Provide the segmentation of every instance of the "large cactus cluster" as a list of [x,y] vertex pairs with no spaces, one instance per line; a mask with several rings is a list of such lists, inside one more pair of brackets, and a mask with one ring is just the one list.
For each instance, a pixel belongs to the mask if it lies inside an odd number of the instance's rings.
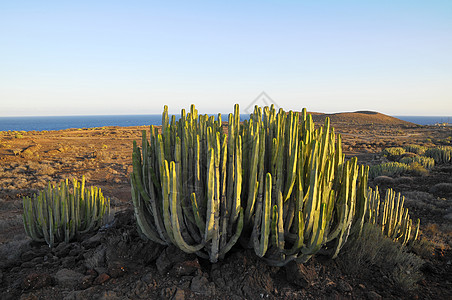
[[380,226],[383,234],[395,241],[399,241],[404,245],[411,241],[413,241],[417,239],[419,231],[420,220],[418,219],[413,233],[412,230],[412,221],[408,213],[408,208],[404,207],[405,198],[399,193],[396,194],[391,188],[386,190],[385,198],[381,200],[378,187],[374,190],[369,187],[368,192],[369,205],[366,214],[366,222]]
[[256,107],[249,120],[244,123],[242,133],[244,144],[243,152],[244,188],[242,194],[245,209],[245,232],[249,233],[250,243],[258,256],[263,257],[270,265],[283,265],[292,260],[304,262],[321,249],[335,258],[349,236],[352,225],[356,225],[358,231],[362,228],[365,200],[367,185],[367,168],[358,167],[356,158],[346,161],[342,153],[340,135],[336,136],[330,126],[327,118],[323,127],[315,129],[311,116],[303,109],[301,117],[296,113],[290,112],[286,114],[282,109],[278,113],[272,108],[265,107],[263,111]]
[[216,119],[212,116],[202,115],[192,106],[189,113],[182,110],[180,119],[173,118],[169,120],[167,107],[165,106],[162,119],[162,128],[151,127],[149,140],[143,132],[141,149],[135,142],[133,152],[132,196],[139,230],[148,238],[160,244],[174,244],[184,251],[204,257],[215,263],[239,240],[243,246],[253,248],[256,254],[272,265],[283,265],[293,260],[304,263],[313,255],[320,252],[335,258],[353,231],[359,236],[370,209],[367,189],[368,167],[358,166],[356,157],[346,161],[342,152],[340,135],[336,135],[326,119],[324,125],[316,129],[311,116],[303,109],[302,113],[285,112],[281,109],[277,112],[274,107],[256,108],[249,119],[240,124],[239,108],[236,104],[233,114],[229,114],[228,125],[223,126],[220,113]]
[[221,114],[215,119],[206,115],[199,115],[193,104],[189,113],[182,110],[181,118],[176,122],[174,115],[170,123],[166,105],[163,113],[161,133],[157,127],[152,127],[149,141],[143,131],[142,152],[134,142],[132,185],[132,196],[139,228],[146,237],[160,244],[174,244],[185,252],[194,253],[215,262],[220,258],[237,242],[243,228],[244,214],[241,204],[242,172],[242,147],[239,132],[240,123],[238,107],[234,115],[229,114],[229,139],[223,131]]
[[78,234],[82,234],[99,228],[103,224],[105,217],[109,215],[110,205],[110,200],[104,197],[100,189],[94,186],[85,189],[85,180],[84,176],[80,182],[74,179],[71,187],[68,180],[59,184],[54,186],[49,183],[47,188],[32,197],[27,197],[23,198],[23,207],[24,209],[23,218],[26,234],[36,241],[45,241],[51,248],[55,243],[64,241],[67,243]]

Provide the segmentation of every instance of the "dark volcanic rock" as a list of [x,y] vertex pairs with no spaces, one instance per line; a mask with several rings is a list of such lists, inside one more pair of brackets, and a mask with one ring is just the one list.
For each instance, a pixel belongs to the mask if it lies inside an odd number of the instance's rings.
[[199,275],[192,279],[190,287],[191,291],[197,294],[206,295],[204,296],[210,297],[214,295],[215,293],[215,289],[214,285],[210,284],[207,278]]
[[59,285],[70,287],[74,287],[79,285],[84,277],[83,274],[67,269],[62,269],[56,273],[55,277]]
[[312,266],[306,266],[302,264],[296,263],[294,260],[285,266],[286,276],[287,280],[292,283],[300,287],[305,288],[311,286],[313,282],[317,279],[318,275],[315,270]]
[[174,246],[168,246],[161,254],[157,259],[156,261],[156,265],[158,270],[161,275],[165,274],[177,263],[192,259],[195,257],[186,253]]
[[25,290],[34,289],[39,289],[48,286],[52,285],[54,281],[53,280],[52,276],[47,273],[30,273],[24,280],[22,284],[22,286]]
[[193,259],[195,260],[190,260],[177,263],[173,266],[170,272],[170,275],[177,277],[185,276],[190,275],[201,269],[201,267],[197,258]]
[[98,285],[102,284],[109,280],[110,278],[110,276],[108,274],[104,273],[100,274],[93,282],[93,284]]

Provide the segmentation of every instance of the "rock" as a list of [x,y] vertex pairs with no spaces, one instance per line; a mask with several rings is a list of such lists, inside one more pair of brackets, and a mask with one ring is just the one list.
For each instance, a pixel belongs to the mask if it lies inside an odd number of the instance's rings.
[[69,256],[62,259],[62,265],[64,268],[71,269],[76,265],[76,258],[72,256]]
[[21,264],[21,268],[23,269],[30,268],[34,268],[36,264],[31,261],[27,261],[29,262],[25,262]]
[[152,272],[150,272],[146,274],[141,277],[141,281],[146,282],[144,283],[149,284],[151,283],[155,280]]
[[87,275],[82,278],[82,280],[80,286],[81,289],[86,289],[92,285],[94,280],[97,277],[92,275]]
[[83,290],[72,291],[68,293],[66,297],[63,298],[63,300],[78,300],[93,299],[93,296],[95,293],[94,287],[90,287],[89,289]]
[[61,258],[62,257],[66,257],[69,253],[71,249],[71,244],[68,244],[64,242],[61,242],[56,248],[55,247],[53,251],[56,256]]
[[174,264],[188,260],[194,256],[191,256],[182,251],[176,247],[174,246],[168,246],[161,254],[157,259],[156,262],[156,266],[158,270],[161,275],[166,274],[171,269]]
[[67,269],[61,269],[63,270],[59,270],[56,274],[55,277],[59,285],[70,287],[74,287],[78,286],[81,282],[84,276],[83,274]]
[[169,273],[173,276],[179,277],[184,276],[190,275],[194,273],[198,270],[201,270],[201,267],[197,258],[196,259],[187,261],[180,262],[175,264]]
[[173,287],[170,287],[162,289],[160,295],[162,299],[172,299],[173,295],[175,295],[176,287],[172,286]]
[[305,288],[311,286],[314,281],[318,276],[314,268],[309,266],[308,267],[302,264],[299,264],[294,261],[292,261],[285,266],[286,276],[287,280],[292,283],[300,287]]
[[97,277],[98,273],[93,269],[89,269],[84,273],[87,275],[91,275]]
[[101,274],[94,280],[93,284],[95,285],[99,285],[104,283],[110,279],[110,276],[108,274],[104,273]]
[[101,300],[113,300],[120,299],[114,291],[106,291],[102,293],[98,299]]
[[123,276],[127,271],[126,267],[122,263],[117,261],[118,262],[113,262],[109,263],[107,270],[107,273],[113,278],[117,278]]
[[449,213],[445,215],[442,217],[447,220],[452,221],[452,213]]
[[194,277],[191,282],[190,288],[192,292],[203,295],[207,297],[209,297],[213,296],[215,289],[215,287],[213,283],[211,285],[206,277],[204,277],[199,275],[195,277]]
[[173,297],[172,296],[172,300],[185,300],[185,293],[183,289],[180,289],[178,288],[175,293]]
[[38,300],[39,298],[34,294],[32,293],[28,293],[30,294],[22,294],[20,298],[18,299],[23,300]]
[[24,262],[27,262],[44,255],[43,251],[39,250],[33,250],[35,249],[24,252],[21,256],[21,260]]
[[339,280],[338,284],[337,285],[337,290],[341,292],[342,293],[348,293],[353,291],[353,289],[351,285],[347,282],[343,280]]
[[378,300],[382,299],[382,296],[377,293],[374,291],[369,291],[367,294],[367,298],[370,300]]
[[52,276],[46,273],[31,273],[26,277],[22,283],[22,285],[23,289],[27,290],[31,289],[34,290],[49,286],[53,284],[53,280]]
[[99,231],[97,234],[83,241],[81,244],[84,248],[89,249],[94,248],[101,244],[101,241],[102,235]]

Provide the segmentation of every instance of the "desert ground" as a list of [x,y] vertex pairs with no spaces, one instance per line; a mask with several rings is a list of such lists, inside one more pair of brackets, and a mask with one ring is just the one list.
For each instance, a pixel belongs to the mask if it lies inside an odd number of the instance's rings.
[[[145,127],[112,127],[73,129],[54,131],[0,132],[0,299],[452,299],[452,164],[438,165],[427,174],[377,178],[369,183],[373,187],[378,185],[381,190],[392,188],[404,195],[412,219],[420,218],[422,247],[405,250],[422,262],[418,270],[402,269],[396,279],[393,269],[387,270],[375,264],[360,268],[352,268],[346,248],[336,260],[330,260],[318,255],[304,265],[290,264],[285,267],[269,267],[250,251],[235,247],[222,262],[213,264],[170,247],[166,248],[140,238],[136,228],[131,201],[129,175],[132,170],[131,156],[133,140],[141,141],[141,131],[150,129]],[[29,196],[46,187],[49,182],[56,183],[68,178],[79,178],[86,177],[87,185],[97,185],[111,200],[112,212],[109,223],[96,233],[88,234],[69,244],[62,243],[51,250],[46,244],[33,243],[25,234],[22,222],[22,197]],[[372,165],[388,161],[380,152],[385,148],[413,144],[428,146],[451,145],[452,127],[420,126],[374,112],[328,114],[312,113],[317,126],[323,123],[325,116],[329,116],[336,133],[342,134],[344,151],[347,157],[357,156],[360,163]]]

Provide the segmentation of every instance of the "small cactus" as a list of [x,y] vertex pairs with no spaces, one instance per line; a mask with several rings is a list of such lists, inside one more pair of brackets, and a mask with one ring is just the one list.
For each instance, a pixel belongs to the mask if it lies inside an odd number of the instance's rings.
[[81,183],[74,179],[71,187],[68,180],[57,185],[53,186],[49,183],[47,188],[38,194],[34,194],[33,197],[23,197],[23,204],[24,211],[23,220],[26,234],[36,241],[44,241],[51,247],[56,243],[64,241],[67,243],[79,234],[98,229],[102,225],[110,210],[110,199],[104,197],[100,189],[96,187],[85,188],[85,178],[83,177]]

